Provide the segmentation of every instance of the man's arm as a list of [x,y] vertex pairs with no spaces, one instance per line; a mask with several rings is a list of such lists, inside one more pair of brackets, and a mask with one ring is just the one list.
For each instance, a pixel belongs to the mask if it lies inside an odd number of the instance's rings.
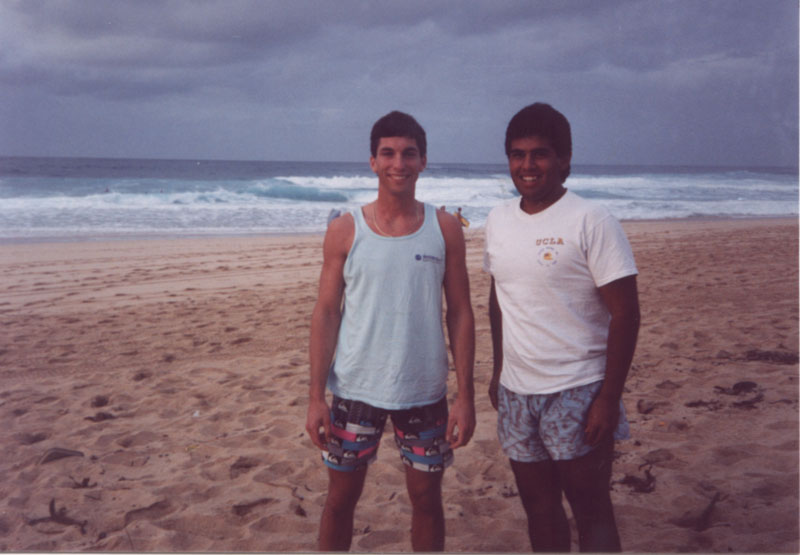
[[334,355],[341,319],[341,306],[344,290],[343,268],[354,236],[354,222],[351,215],[345,215],[332,221],[327,230],[323,245],[323,263],[320,277],[318,299],[312,314],[310,336],[310,382],[306,429],[312,441],[318,448],[323,449],[330,437],[330,410],[325,400],[325,391],[330,365]]
[[586,431],[586,441],[593,446],[614,432],[619,415],[619,403],[635,350],[640,322],[640,313],[636,277],[633,275],[616,280],[599,288],[599,292],[611,315],[607,343],[607,358],[605,375],[602,386],[589,411]]
[[456,399],[451,409],[447,430],[447,439],[453,449],[469,443],[475,428],[474,394],[473,375],[475,344],[474,317],[471,305],[468,274],[466,264],[466,248],[461,224],[451,215],[441,211],[436,213],[446,246],[446,263],[444,279],[444,289],[446,301],[446,322],[456,374],[458,391]]
[[498,394],[499,382],[503,364],[503,347],[502,312],[497,298],[495,282],[493,276],[491,282],[489,300],[489,314],[492,344],[493,350],[493,372],[489,388],[489,395],[492,406],[496,411],[498,408]]

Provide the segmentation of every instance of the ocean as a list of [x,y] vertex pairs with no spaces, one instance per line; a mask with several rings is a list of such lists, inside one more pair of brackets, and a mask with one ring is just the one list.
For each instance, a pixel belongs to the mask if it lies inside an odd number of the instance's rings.
[[[366,163],[292,162],[0,157],[0,242],[126,239],[248,235],[323,232],[331,210],[351,210],[376,198],[377,180]],[[574,165],[566,186],[578,195],[605,204],[619,220],[707,217],[749,217],[798,216],[798,168],[775,168]],[[516,194],[505,164],[430,164],[417,181],[417,198],[452,211],[459,207],[474,227],[482,227],[491,208]]]

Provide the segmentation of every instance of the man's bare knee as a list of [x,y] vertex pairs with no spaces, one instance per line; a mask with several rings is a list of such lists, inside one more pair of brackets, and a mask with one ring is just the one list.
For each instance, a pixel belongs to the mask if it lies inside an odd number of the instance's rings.
[[328,496],[325,503],[330,507],[342,510],[354,510],[362,492],[366,474],[366,468],[350,472],[342,472],[329,469],[329,479]]
[[409,498],[412,505],[416,510],[428,511],[439,510],[442,504],[441,493],[441,483],[443,473],[424,472],[414,469],[407,469],[406,482]]
[[590,505],[594,502],[599,502],[603,503],[606,498],[610,499],[609,488],[613,458],[613,443],[610,441],[578,459],[558,462],[559,472],[564,491],[571,504]]

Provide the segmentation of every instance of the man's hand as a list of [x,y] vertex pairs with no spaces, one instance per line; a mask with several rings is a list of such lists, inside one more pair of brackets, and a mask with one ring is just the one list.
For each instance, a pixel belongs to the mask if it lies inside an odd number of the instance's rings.
[[499,380],[500,377],[499,374],[495,377],[493,376],[490,382],[488,392],[491,403],[493,408],[497,411],[499,404],[498,400]]
[[585,440],[589,445],[596,446],[612,434],[616,428],[619,417],[619,401],[610,400],[604,397],[598,396],[593,402],[588,412],[587,419],[587,424],[585,430]]
[[471,400],[468,400],[457,397],[451,408],[448,421],[446,438],[452,449],[465,446],[471,438],[475,429],[475,416],[474,405]]
[[488,391],[490,400],[494,409],[498,410],[499,404],[498,397],[499,385],[503,364],[503,343],[502,314],[497,295],[494,277],[491,280],[489,299],[489,314],[493,355],[493,372]]
[[331,432],[330,409],[324,400],[310,400],[308,408],[307,417],[306,430],[314,444],[320,449],[325,449],[330,438]]

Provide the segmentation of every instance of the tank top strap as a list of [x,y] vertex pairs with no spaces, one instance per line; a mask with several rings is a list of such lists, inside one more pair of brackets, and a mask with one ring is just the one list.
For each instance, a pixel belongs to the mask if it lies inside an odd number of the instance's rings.
[[355,222],[356,236],[362,233],[367,233],[377,237],[388,238],[401,238],[414,236],[423,232],[434,224],[438,227],[438,221],[435,221],[436,215],[436,208],[432,205],[427,203],[423,203],[423,222],[419,229],[407,235],[394,237],[388,236],[384,236],[374,232],[369,226],[364,215],[364,206],[359,206],[351,211]]

